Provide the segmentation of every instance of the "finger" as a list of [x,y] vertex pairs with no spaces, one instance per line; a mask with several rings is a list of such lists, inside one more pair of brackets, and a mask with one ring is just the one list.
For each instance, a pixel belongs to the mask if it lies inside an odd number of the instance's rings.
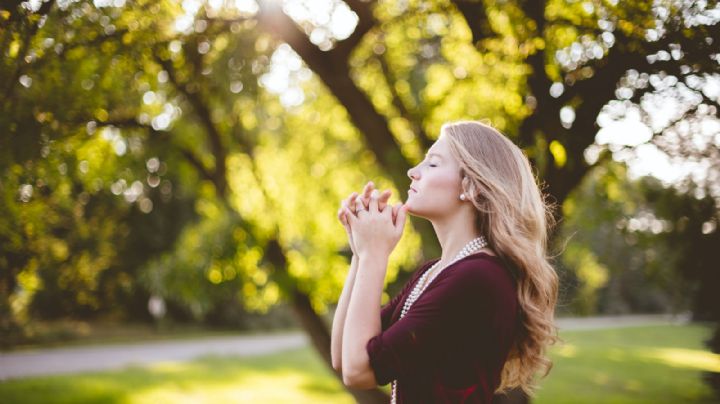
[[378,201],[378,208],[380,211],[384,211],[385,207],[387,206],[387,202],[391,196],[392,192],[391,190],[386,190],[381,193],[379,198]]
[[347,205],[350,211],[352,211],[354,215],[355,214],[356,200],[358,196],[358,193],[354,192],[353,192],[348,199],[348,201]]
[[363,203],[361,199],[356,199],[355,208],[356,206],[356,215],[359,216],[361,212],[365,211],[365,208]]
[[395,228],[398,232],[402,233],[405,223],[407,215],[407,210],[406,206],[402,205],[403,206],[399,206],[398,210],[397,219],[395,224]]
[[374,183],[371,181],[369,181],[364,187],[362,193],[360,194],[362,194],[364,198],[369,198],[370,194],[374,188]]
[[402,203],[398,203],[394,205],[393,204],[391,211],[392,209],[392,220],[395,225],[399,208],[402,206]]
[[340,218],[340,220],[343,226],[347,227],[349,223],[348,220],[348,216],[346,212],[348,211],[347,207],[342,207],[339,214]]
[[348,226],[351,228],[357,219],[357,217],[353,214],[352,214],[348,208],[345,208],[345,214],[347,218]]
[[367,209],[372,213],[377,213],[378,211],[378,207],[379,191],[375,189],[376,190],[373,190],[370,196],[369,208]]
[[373,191],[374,187],[374,183],[370,180],[363,189],[362,198],[361,198],[363,202],[365,207],[369,206],[369,201],[372,190]]
[[390,206],[385,209],[381,211],[380,212],[380,213],[384,219],[385,218],[386,220],[390,220],[393,225],[395,224],[393,223],[392,222],[392,206]]
[[343,200],[341,203],[341,209],[348,209],[352,211],[352,205],[347,201],[349,200]]

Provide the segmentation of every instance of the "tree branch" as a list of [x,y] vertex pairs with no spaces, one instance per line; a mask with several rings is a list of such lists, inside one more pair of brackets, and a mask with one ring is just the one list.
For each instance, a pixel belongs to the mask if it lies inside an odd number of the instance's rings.
[[179,92],[180,92],[188,99],[206,132],[209,145],[215,161],[215,165],[212,171],[212,181],[216,187],[219,195],[224,197],[227,191],[226,162],[227,152],[222,140],[222,137],[220,132],[212,121],[211,112],[206,103],[198,92],[192,91],[186,84],[179,81],[173,65],[171,61],[161,58],[156,54],[155,59],[168,73],[169,80]]
[[[401,149],[389,128],[386,117],[379,113],[367,97],[351,79],[347,60],[348,50],[323,52],[309,41],[307,37],[288,16],[278,9],[272,9],[267,3],[261,3],[261,10],[258,15],[258,23],[261,28],[278,39],[287,43],[301,56],[310,69],[314,71],[332,93],[345,108],[354,124],[364,136],[367,145],[398,188],[403,189],[408,181],[405,173],[412,166],[402,153]],[[369,23],[365,21],[360,21],[358,27],[367,27]],[[366,18],[364,13],[358,17]]]
[[365,34],[377,25],[377,21],[374,16],[372,10],[376,2],[375,0],[368,1],[354,0],[344,0],[347,5],[358,15],[359,19],[358,24],[352,34],[344,40],[337,43],[334,49],[329,51],[337,55],[336,57],[341,60],[348,60],[351,53],[361,41]]
[[[5,99],[8,100],[13,96],[14,91],[17,86],[18,80],[22,73],[22,67],[24,64],[24,60],[32,39],[40,28],[40,19],[38,22],[28,27],[24,37],[23,38],[21,48],[17,55],[14,71],[9,77],[5,91]],[[47,16],[50,12],[56,0],[48,0],[41,5],[36,14],[43,16]]]
[[379,62],[387,85],[391,94],[393,104],[400,114],[411,126],[423,150],[427,150],[432,146],[432,142],[427,135],[422,126],[422,120],[410,112],[396,90],[394,85],[397,81],[390,68],[383,54],[383,55],[378,55],[377,59]]
[[[138,122],[134,117],[128,117],[126,118],[121,118],[111,119],[101,122],[97,122],[97,126],[102,127],[106,127],[111,126],[119,128],[134,128],[147,130],[149,134],[164,138],[168,137],[168,132],[163,132],[155,130],[152,126]],[[175,144],[173,147],[177,149],[180,154],[195,168],[201,177],[213,182],[215,181],[213,172],[206,167],[198,156],[189,148]]]
[[460,0],[454,0],[453,2],[458,10],[463,16],[472,33],[473,44],[477,47],[482,40],[489,38],[495,37],[496,33],[493,31],[489,22],[484,2],[482,1]]

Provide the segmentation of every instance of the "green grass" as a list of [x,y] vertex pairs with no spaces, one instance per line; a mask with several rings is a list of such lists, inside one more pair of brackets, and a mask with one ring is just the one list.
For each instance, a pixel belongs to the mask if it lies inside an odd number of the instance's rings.
[[[0,403],[226,403],[350,403],[355,402],[310,347],[271,355],[249,358],[208,357],[185,363],[167,363],[144,368],[131,368],[120,371],[88,373],[76,375],[33,378],[0,382]],[[714,403],[710,390],[700,380],[700,370],[720,370],[720,357],[704,351],[702,342],[709,334],[710,328],[698,325],[684,326],[659,326],[583,331],[561,332],[566,344],[552,348],[555,365],[548,377],[541,382],[535,403]]]
[[245,358],[209,357],[184,363],[169,363],[140,368],[136,367],[119,371],[90,373],[70,376],[52,376],[0,382],[0,403],[131,403],[135,404],[182,403],[353,403],[353,399],[343,391],[340,383],[309,347],[266,356]]
[[706,351],[702,341],[708,338],[711,328],[701,325],[679,326],[665,325],[627,328],[560,332],[565,343],[553,348],[551,356],[555,364],[547,378],[541,381],[535,402],[540,404],[549,403],[705,403],[716,402],[708,386],[702,382],[700,372],[706,370],[720,372],[720,356]]

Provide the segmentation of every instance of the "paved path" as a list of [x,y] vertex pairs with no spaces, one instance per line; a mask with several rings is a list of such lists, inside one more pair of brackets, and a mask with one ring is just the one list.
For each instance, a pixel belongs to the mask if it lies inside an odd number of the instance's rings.
[[568,317],[558,318],[556,322],[560,331],[565,330],[577,330],[596,329],[639,326],[675,324],[686,324],[690,322],[690,314],[679,314],[675,315],[665,314],[652,314],[650,315],[632,315],[610,316],[576,317]]
[[0,380],[23,377],[76,372],[118,369],[133,365],[147,365],[159,362],[176,361],[183,361],[206,355],[215,355],[250,356],[267,354],[308,345],[307,337],[301,332],[293,333],[246,336],[210,337],[194,340],[172,341],[156,341],[131,344],[118,344],[87,347],[71,347],[42,349],[4,353],[0,353]]
[[[0,353],[0,380],[52,374],[71,373],[124,368],[133,365],[147,365],[160,362],[189,360],[203,355],[218,355],[249,356],[273,353],[288,349],[304,347],[310,345],[305,333],[299,331],[291,333],[245,336],[212,337],[193,340],[173,341],[156,341],[131,344],[119,344],[84,347],[71,347],[42,349],[4,353]],[[560,318],[557,322],[560,330],[591,329],[664,324],[678,324],[687,323],[690,318],[686,315],[679,316],[659,315],[631,315],[581,318]]]

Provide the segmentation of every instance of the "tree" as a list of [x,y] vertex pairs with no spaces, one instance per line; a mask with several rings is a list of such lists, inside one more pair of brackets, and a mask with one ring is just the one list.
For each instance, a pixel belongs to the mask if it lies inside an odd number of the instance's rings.
[[[704,75],[717,74],[719,67],[714,58],[719,46],[714,40],[720,32],[717,19],[711,17],[716,4],[658,4],[648,1],[618,3],[601,1],[578,3],[534,1],[505,2],[493,5],[480,1],[426,2],[420,1],[399,5],[369,2],[347,1],[358,18],[357,27],[346,40],[321,42],[322,51],[304,33],[321,29],[305,20],[301,31],[291,18],[268,5],[257,15],[260,26],[291,46],[346,108],[381,165],[396,182],[404,183],[404,173],[411,163],[399,144],[404,134],[391,130],[390,121],[400,120],[421,147],[427,147],[442,122],[434,119],[433,68],[453,72],[446,80],[460,82],[448,85],[442,101],[468,97],[462,82],[488,72],[488,66],[510,70],[493,89],[510,88],[496,94],[509,97],[496,111],[474,107],[472,103],[448,103],[454,111],[444,116],[491,117],[527,150],[552,196],[560,203],[598,161],[587,163],[583,152],[594,142],[598,127],[596,119],[605,106],[618,98],[638,102],[645,95],[666,87],[648,78],[675,76],[674,84],[700,96],[700,101],[687,107],[689,116],[701,105],[717,107],[717,102],[703,93]],[[374,67],[381,71],[372,83],[387,83],[387,99],[374,104],[357,82]],[[489,104],[487,91],[476,94]],[[391,51],[406,57],[390,59]],[[452,28],[456,29],[455,35],[442,35]],[[644,80],[632,80],[640,73]],[[515,99],[521,94],[526,95],[522,101]],[[462,55],[462,59],[452,57],[453,53]],[[365,57],[354,61],[355,54]]]
[[[411,164],[398,141],[409,131],[419,147],[427,147],[438,126],[432,96],[432,73],[444,67],[450,80],[464,81],[498,60],[508,64],[514,72],[504,84],[517,94],[525,94],[523,102],[513,104],[511,100],[499,114],[480,114],[513,123],[499,126],[515,138],[527,151],[551,195],[560,205],[589,171],[605,159],[587,162],[584,151],[595,142],[598,114],[617,97],[634,102],[665,87],[648,78],[675,77],[675,85],[698,96],[699,101],[683,104],[682,120],[708,105],[716,116],[719,102],[703,93],[703,84],[720,69],[715,57],[718,51],[719,20],[712,17],[717,3],[659,4],[651,1],[625,2],[594,1],[567,5],[563,2],[522,1],[493,4],[481,1],[409,2],[400,5],[346,1],[358,18],[357,26],[348,38],[334,43],[327,39],[316,46],[306,34],[320,29],[308,21],[304,21],[304,32],[294,24],[291,18],[269,7],[262,9],[258,17],[261,26],[292,47],[347,109],[380,164],[397,183]],[[380,72],[372,82],[376,92],[378,83],[387,83],[386,100],[373,103],[361,86],[363,74],[371,74],[374,63]],[[469,29],[461,40],[439,33],[459,23],[460,15]],[[448,87],[443,99],[466,98],[462,83]],[[473,111],[464,104],[445,116],[476,117],[480,111]],[[393,131],[389,122],[399,120],[404,124],[402,129]],[[385,57],[396,52],[405,53],[406,59]],[[462,61],[453,58],[453,52],[464,55]],[[641,74],[646,80],[631,80]]]
[[[126,89],[114,79],[127,68],[134,55],[111,56],[123,35],[115,31],[98,37],[97,25],[78,18],[78,11],[89,13],[86,3],[73,8],[56,8],[52,1],[31,12],[22,6],[0,13],[3,23],[0,38],[5,45],[1,66],[5,96],[2,101],[0,162],[3,217],[0,223],[0,237],[3,241],[0,288],[3,343],[11,343],[31,317],[48,318],[70,315],[84,317],[100,311],[121,315],[147,316],[143,303],[147,300],[144,290],[132,281],[140,264],[153,255],[172,246],[180,229],[192,216],[187,196],[172,197],[171,184],[177,177],[175,172],[167,172],[167,164],[151,158],[153,151],[139,148],[139,139],[132,136],[124,137],[116,130],[98,131],[97,117],[108,120],[108,110],[128,105]],[[96,52],[95,46],[103,46],[106,52]],[[126,312],[116,313],[121,306]]]
[[[610,162],[595,170],[571,194],[564,205],[565,222],[561,239],[567,240],[562,257],[563,293],[563,309],[570,313],[584,315],[601,314],[619,314],[637,312],[678,312],[692,309],[690,298],[693,294],[692,279],[683,272],[687,266],[677,261],[687,253],[683,248],[674,247],[665,241],[678,230],[666,216],[672,211],[659,205],[659,197],[649,197],[647,193],[676,194],[676,190],[664,186],[654,177],[628,178],[627,168],[620,162]],[[688,206],[674,206],[673,216],[689,214]]]
[[[406,170],[421,157],[446,119],[489,119],[525,148],[553,198],[560,204],[591,169],[603,163],[606,153],[588,163],[584,153],[595,140],[598,114],[617,98],[633,103],[663,87],[656,78],[675,77],[675,85],[700,96],[696,103],[686,105],[690,114],[703,109],[717,115],[716,101],[702,92],[702,84],[717,71],[718,25],[710,10],[717,5],[599,2],[574,3],[533,1],[502,2],[336,2],[317,21],[297,7],[281,10],[263,2],[258,10],[188,3],[182,8],[175,4],[140,1],[113,8],[109,2],[45,3],[10,4],[2,13],[3,85],[6,90],[0,124],[7,135],[0,140],[3,168],[24,170],[23,163],[42,159],[44,143],[72,144],[72,139],[94,129],[128,146],[137,143],[176,170],[178,188],[195,196],[201,220],[234,222],[264,258],[257,270],[265,270],[296,310],[320,354],[329,362],[329,332],[318,312],[332,296],[332,287],[308,287],[316,277],[327,285],[341,283],[336,275],[308,276],[307,268],[328,261],[337,272],[342,264],[339,240],[331,238],[330,218],[314,222],[287,207],[333,212],[336,199],[351,188],[337,178],[355,178],[371,172],[374,160],[397,189],[406,189]],[[257,85],[258,77],[268,73],[275,55],[289,52],[280,43],[287,43],[325,87],[312,80],[300,89],[312,100],[291,110]],[[435,246],[428,224],[413,223],[422,236],[423,250],[432,255]],[[400,265],[413,260],[411,235],[390,272],[393,279]],[[311,171],[309,176],[291,168],[275,170],[262,164],[263,159],[279,164],[290,160]],[[302,189],[321,178],[328,184],[304,205]],[[330,11],[357,23],[350,30],[330,27]],[[217,279],[212,259],[191,267]],[[297,229],[316,228],[319,236],[304,244]],[[146,179],[147,172],[130,172],[125,185]],[[362,171],[348,167],[346,155],[359,156]],[[7,279],[16,279],[22,266],[11,265]],[[154,155],[138,152],[134,158],[148,163]],[[291,198],[279,191],[279,184],[294,188]],[[291,174],[292,181],[280,181],[273,171]],[[13,294],[13,280],[3,287],[3,295]],[[364,155],[356,136],[360,137],[372,155]],[[184,245],[182,235],[175,251]]]

